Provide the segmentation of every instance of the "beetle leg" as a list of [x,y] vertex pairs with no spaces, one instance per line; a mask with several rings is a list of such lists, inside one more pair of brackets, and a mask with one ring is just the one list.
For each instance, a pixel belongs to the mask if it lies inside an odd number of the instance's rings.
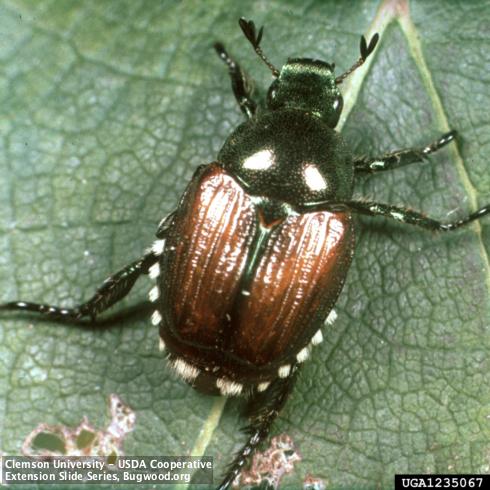
[[217,490],[225,490],[229,488],[243,468],[247,460],[260,443],[268,434],[272,424],[283,407],[293,387],[298,369],[294,365],[288,378],[278,378],[272,382],[267,390],[263,392],[256,392],[249,401],[247,406],[246,413],[250,421],[250,425],[244,428],[244,432],[248,435],[248,439],[244,446],[239,450],[230,466],[226,475]]
[[397,206],[373,202],[367,202],[349,201],[344,203],[334,204],[330,204],[330,208],[339,210],[343,208],[355,212],[372,216],[382,216],[393,219],[400,222],[418,226],[427,229],[437,231],[451,231],[480,218],[490,213],[490,204],[485,206],[465,217],[458,220],[446,223],[427,217],[419,212]]
[[65,308],[56,306],[19,301],[0,304],[0,310],[12,310],[33,312],[38,313],[55,318],[80,319],[84,317],[91,317],[94,321],[96,316],[124,298],[130,291],[139,277],[143,274],[147,274],[150,267],[158,261],[158,255],[155,251],[151,251],[142,258],[130,264],[105,280],[103,284],[88,301],[72,308]]
[[228,53],[222,43],[215,43],[214,47],[220,58],[228,67],[233,91],[236,99],[242,112],[246,115],[248,119],[252,118],[255,114],[257,105],[251,97],[253,85],[239,65]]
[[354,160],[355,172],[372,173],[380,171],[391,170],[409,164],[422,161],[426,159],[428,155],[440,149],[455,139],[457,132],[454,130],[444,134],[432,143],[420,148],[411,148],[393,151],[376,157],[361,157]]

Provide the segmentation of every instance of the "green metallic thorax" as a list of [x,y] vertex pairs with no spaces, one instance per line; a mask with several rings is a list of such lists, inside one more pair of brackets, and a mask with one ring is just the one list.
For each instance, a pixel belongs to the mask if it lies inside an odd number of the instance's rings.
[[321,61],[306,59],[293,59],[287,63],[269,89],[267,108],[237,128],[226,141],[218,156],[218,160],[230,174],[236,178],[250,195],[256,196],[267,217],[273,219],[293,208],[300,211],[309,204],[326,201],[335,202],[348,200],[352,196],[354,172],[352,158],[342,137],[333,129],[337,123],[343,103],[330,65]]
[[300,208],[306,204],[321,201],[340,201],[347,200],[352,196],[353,180],[353,169],[351,156],[343,139],[336,131],[326,125],[320,118],[309,113],[294,109],[281,109],[267,112],[240,125],[228,138],[218,156],[218,161],[239,181],[249,194],[286,203],[295,208]]

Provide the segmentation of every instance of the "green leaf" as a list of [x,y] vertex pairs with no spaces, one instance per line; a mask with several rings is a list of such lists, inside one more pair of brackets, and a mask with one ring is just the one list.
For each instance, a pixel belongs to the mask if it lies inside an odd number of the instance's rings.
[[[138,257],[151,243],[159,220],[173,209],[196,166],[213,161],[225,137],[243,119],[232,95],[226,70],[211,48],[213,40],[222,40],[255,79],[263,94],[271,78],[236,25],[242,14],[265,26],[262,48],[277,66],[291,56],[309,56],[336,62],[339,73],[356,61],[360,34],[379,32],[382,38],[370,62],[346,87],[346,123],[342,131],[356,153],[373,155],[397,148],[428,143],[450,127],[460,131],[458,141],[431,157],[432,161],[358,180],[355,195],[408,206],[444,220],[460,216],[489,202],[490,107],[490,11],[485,1],[451,2],[331,2],[129,1],[5,0],[0,7],[0,302],[17,298],[71,306],[88,297],[107,275]],[[303,459],[280,488],[300,488],[307,472],[326,481],[329,488],[392,488],[394,473],[488,473],[490,463],[489,268],[490,218],[450,235],[435,234],[367,217],[360,220],[356,256],[337,309],[340,316],[334,326],[324,331],[325,342],[305,366],[297,387],[272,432],[291,435]],[[127,455],[205,454],[214,456],[217,477],[244,438],[238,414],[243,402],[205,397],[173,377],[158,350],[158,333],[145,317],[131,317],[110,329],[85,330],[18,315],[0,316],[0,451],[17,455],[25,438],[40,422],[76,427],[85,415],[97,429],[107,425],[107,396],[116,392],[136,413],[136,428],[124,441]],[[141,303],[150,284],[143,279],[125,305]]]

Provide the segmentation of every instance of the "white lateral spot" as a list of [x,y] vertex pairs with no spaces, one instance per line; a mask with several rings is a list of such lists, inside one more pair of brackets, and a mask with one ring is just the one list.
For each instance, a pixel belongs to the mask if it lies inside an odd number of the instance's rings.
[[227,380],[223,378],[218,378],[216,381],[216,385],[220,391],[222,395],[227,396],[235,396],[239,395],[242,391],[243,386],[242,384]]
[[310,190],[315,191],[322,191],[327,189],[327,184],[324,178],[320,172],[317,166],[313,164],[306,164],[303,168],[303,176],[306,184]]
[[162,319],[161,314],[157,310],[152,314],[151,318],[151,322],[153,325],[158,326],[160,323]]
[[289,364],[281,366],[278,370],[278,376],[281,378],[286,378],[289,374],[291,370],[291,365]]
[[392,211],[391,214],[393,218],[399,221],[404,221],[404,215],[402,213],[394,211]]
[[271,382],[262,382],[257,386],[257,390],[260,392],[262,392],[266,390],[269,387],[270,383]]
[[189,381],[193,381],[199,374],[200,370],[183,360],[184,359],[177,358],[171,362],[171,366],[184,380]]
[[330,325],[331,325],[334,323],[338,316],[336,312],[332,309],[327,317],[325,322]]
[[242,290],[241,293],[242,295],[246,296],[250,296],[251,292],[250,294],[250,291],[246,290]]
[[269,149],[265,149],[258,152],[247,158],[243,163],[243,167],[250,170],[266,170],[275,164],[275,155],[273,151]]
[[164,249],[165,241],[166,240],[156,240],[153,244],[151,249],[154,254],[158,256],[162,254]]
[[159,350],[160,352],[164,352],[166,347],[164,342],[160,337],[159,340]]
[[310,352],[308,347],[306,347],[299,351],[296,357],[298,362],[304,362],[309,356],[309,354]]
[[312,338],[311,341],[311,342],[313,345],[317,345],[321,343],[323,340],[323,336],[321,330],[319,329]]
[[149,277],[152,279],[156,279],[160,274],[160,266],[158,262],[156,263],[150,267],[149,272]]
[[160,295],[160,291],[158,287],[159,286],[156,286],[152,288],[149,293],[149,298],[151,302],[155,302],[159,297]]

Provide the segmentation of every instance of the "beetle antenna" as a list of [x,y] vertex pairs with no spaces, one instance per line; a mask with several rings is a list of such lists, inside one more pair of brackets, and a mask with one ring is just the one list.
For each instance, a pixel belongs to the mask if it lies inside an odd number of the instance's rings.
[[351,68],[341,75],[334,80],[337,85],[342,83],[345,78],[358,68],[363,65],[366,60],[369,56],[374,50],[379,40],[379,35],[377,32],[371,39],[368,45],[364,36],[361,36],[360,47],[361,56],[355,64]]
[[253,21],[244,19],[243,17],[239,19],[239,24],[245,36],[252,45],[256,53],[262,60],[272,72],[275,77],[278,77],[280,73],[279,71],[267,58],[260,47],[260,43],[262,38],[263,32],[263,27],[261,27],[257,33],[255,25]]

